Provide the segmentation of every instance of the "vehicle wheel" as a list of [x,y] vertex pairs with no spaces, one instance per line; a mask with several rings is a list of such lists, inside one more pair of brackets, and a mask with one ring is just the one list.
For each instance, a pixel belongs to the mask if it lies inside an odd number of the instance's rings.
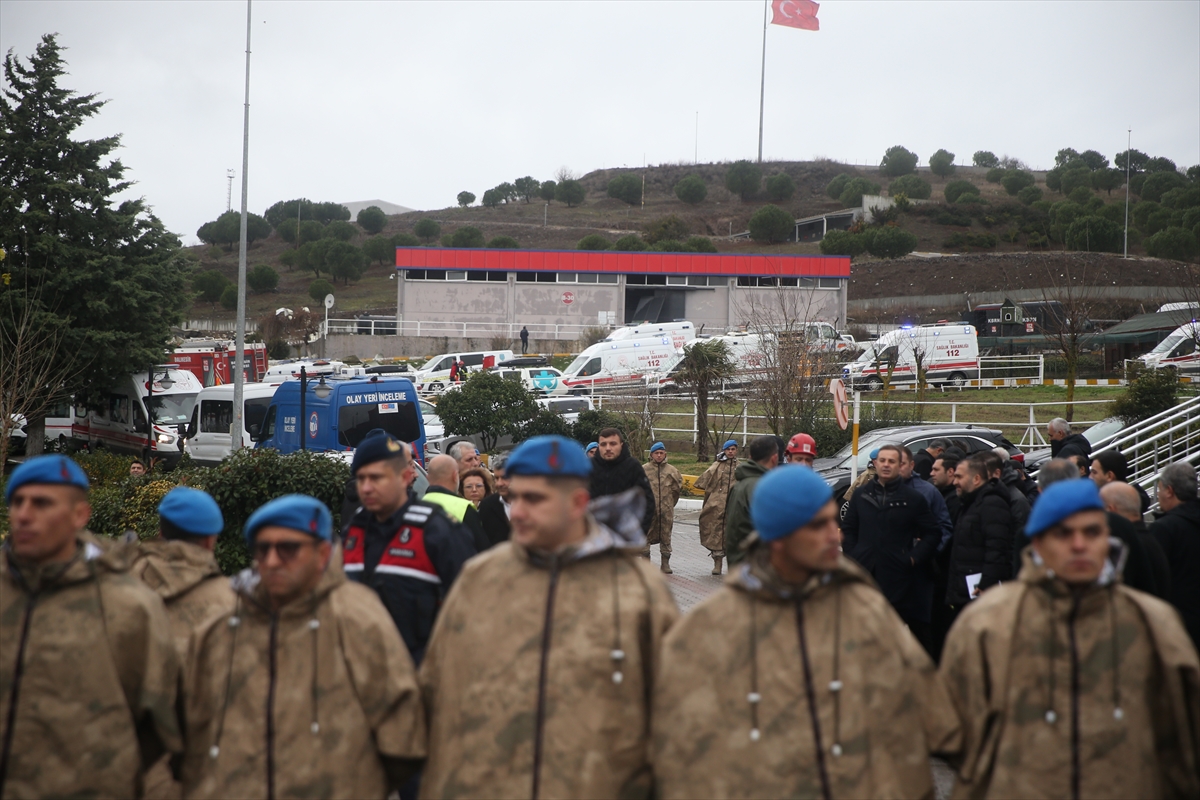
[[443,384],[439,383],[433,383],[426,386],[426,390],[430,392],[441,392],[445,388]]
[[968,380],[965,374],[960,372],[955,372],[949,375],[948,384],[956,388],[962,388],[966,386],[968,382]]
[[867,389],[872,392],[879,391],[883,389],[883,383],[878,377],[871,377],[867,382]]

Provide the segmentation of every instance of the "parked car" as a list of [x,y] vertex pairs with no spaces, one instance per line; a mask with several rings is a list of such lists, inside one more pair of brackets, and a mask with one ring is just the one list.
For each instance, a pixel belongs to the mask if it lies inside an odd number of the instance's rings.
[[551,398],[537,398],[538,405],[563,417],[565,421],[572,424],[578,420],[579,414],[585,411],[594,410],[594,403],[591,398],[574,396],[573,397]]
[[[1094,451],[1107,444],[1119,435],[1126,428],[1126,423],[1118,417],[1109,417],[1085,430],[1081,433],[1090,443]],[[1043,464],[1051,458],[1051,452],[1050,448],[1031,450],[1025,457],[1025,468],[1030,475],[1040,469]]]
[[[861,473],[868,465],[870,452],[876,448],[889,443],[904,445],[914,452],[926,448],[933,440],[941,438],[948,439],[970,454],[1004,445],[1013,460],[1023,461],[1024,453],[1003,436],[1003,432],[999,430],[946,423],[930,424],[876,429],[860,435],[857,472]],[[851,481],[852,446],[848,444],[831,457],[815,459],[813,467],[833,490],[835,498],[839,505]]]

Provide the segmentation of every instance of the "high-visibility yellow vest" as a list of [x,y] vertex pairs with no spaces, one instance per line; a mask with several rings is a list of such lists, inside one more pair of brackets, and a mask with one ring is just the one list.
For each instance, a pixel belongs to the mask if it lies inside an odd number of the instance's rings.
[[457,522],[463,522],[467,508],[472,507],[471,502],[459,496],[450,494],[440,491],[427,491],[422,498],[423,502],[441,507],[450,518]]

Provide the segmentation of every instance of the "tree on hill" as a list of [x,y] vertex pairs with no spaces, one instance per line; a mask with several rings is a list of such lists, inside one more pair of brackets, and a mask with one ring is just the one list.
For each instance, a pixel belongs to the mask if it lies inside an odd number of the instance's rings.
[[415,235],[427,243],[433,241],[439,237],[441,230],[440,225],[434,220],[428,218],[424,218],[416,223],[413,231]]
[[1042,199],[1043,193],[1040,187],[1034,186],[1028,186],[1018,191],[1016,196],[1019,202],[1027,206],[1031,205],[1036,202]]
[[865,178],[857,177],[846,182],[838,200],[844,208],[861,207],[863,195],[877,195],[880,191],[880,185]]
[[457,230],[453,233],[451,241],[454,248],[474,248],[483,247],[485,240],[483,234],[478,228],[471,226],[465,226]]
[[1035,179],[1032,173],[1024,170],[1017,169],[1013,169],[1008,171],[1001,183],[1005,190],[1010,195],[1015,196],[1021,189],[1035,184]]
[[1113,190],[1121,187],[1125,181],[1124,173],[1120,170],[1113,168],[1103,168],[1091,173],[1091,184],[1094,189],[1106,191],[1111,196]]
[[682,241],[671,239],[664,239],[658,241],[650,247],[650,250],[662,252],[671,252],[675,253],[682,252],[686,252],[686,248]]
[[1080,158],[1080,154],[1074,148],[1063,148],[1058,151],[1055,158],[1055,167],[1064,167]]
[[1145,168],[1146,173],[1164,172],[1175,173],[1178,171],[1175,162],[1169,158],[1161,157],[1150,158],[1146,163]]
[[513,185],[518,195],[525,203],[529,203],[533,197],[539,193],[540,187],[540,183],[531,176],[525,176],[514,180]]
[[1147,238],[1144,243],[1147,253],[1153,257],[1177,260],[1194,260],[1200,250],[1195,233],[1180,227],[1168,227]]
[[599,234],[590,234],[580,239],[577,245],[577,250],[594,251],[606,250],[611,248],[611,242],[606,238]]
[[221,295],[220,302],[223,308],[231,311],[236,310],[238,303],[238,290],[236,285],[231,283],[226,286]]
[[1126,170],[1128,161],[1128,168],[1131,173],[1135,173],[1144,171],[1147,163],[1150,159],[1148,155],[1136,149],[1129,150],[1120,152],[1115,155],[1113,160],[1114,166],[1123,172]]
[[486,247],[494,249],[519,249],[520,245],[516,239],[510,236],[502,236],[494,237],[488,241]]
[[867,240],[867,244],[869,252],[879,258],[889,259],[902,257],[915,250],[918,240],[914,234],[893,226],[887,226],[874,231],[872,236]]
[[257,295],[274,290],[278,285],[279,277],[277,272],[267,264],[259,264],[248,271],[246,279],[248,288]]
[[289,244],[296,243],[298,228],[298,223],[294,218],[284,220],[275,226],[275,230],[283,241]]
[[368,262],[377,261],[381,264],[386,264],[395,260],[395,246],[390,238],[382,236],[374,236],[364,242],[361,249]]
[[346,221],[336,220],[329,223],[325,226],[322,238],[330,238],[342,241],[347,242],[354,238],[357,233],[353,225]]
[[612,249],[619,251],[625,251],[629,252],[644,251],[647,249],[647,244],[641,237],[635,234],[628,234],[617,239],[613,245]]
[[320,277],[322,271],[327,271],[325,256],[330,246],[338,240],[332,239],[320,239],[301,246],[297,253],[299,260],[297,264],[305,271],[312,270],[316,277]]
[[865,251],[865,244],[861,235],[841,230],[830,230],[820,241],[821,254],[832,255],[856,256]]
[[1060,174],[1058,182],[1058,191],[1065,195],[1070,195],[1077,187],[1091,187],[1093,173],[1081,162],[1077,162],[1078,165],[1066,169]]
[[555,200],[557,185],[552,179],[541,183],[538,192],[540,198],[548,203],[549,202]]
[[690,251],[700,253],[717,253],[718,251],[714,243],[709,237],[703,236],[690,236],[684,243],[684,247]]
[[414,235],[406,233],[398,233],[391,237],[390,242],[393,248],[400,247],[416,247],[420,245],[420,241]]
[[990,168],[994,168],[999,166],[999,158],[993,152],[982,150],[974,152],[973,159],[973,165],[977,167]]
[[934,174],[940,177],[947,177],[955,171],[955,167],[954,163],[955,155],[944,149],[940,149],[930,157],[929,162],[930,171]]
[[317,279],[310,283],[308,294],[311,299],[318,304],[322,304],[326,296],[334,293],[335,288],[330,282],[323,279]]
[[143,198],[118,199],[131,185],[125,178],[125,166],[112,155],[119,145],[119,135],[90,140],[77,138],[80,130],[104,105],[94,94],[81,95],[59,84],[68,71],[55,35],[44,35],[24,64],[10,49],[3,62],[4,84],[0,94],[0,186],[4,186],[0,209],[0,243],[6,251],[0,293],[5,307],[0,313],[0,345],[7,357],[13,342],[22,340],[21,321],[34,319],[48,358],[72,366],[65,374],[37,387],[28,383],[34,372],[3,376],[1,433],[7,438],[12,414],[26,408],[30,413],[26,455],[39,455],[43,446],[45,400],[65,399],[75,392],[78,400],[149,364],[160,363],[168,349],[172,326],[180,323],[191,299],[187,284],[188,265],[177,240],[148,209]]
[[[985,175],[985,180],[990,183],[1000,184],[1007,172],[1005,168],[997,166],[989,169]],[[1057,174],[1053,169],[1047,174]],[[1046,183],[1049,187],[1049,178]]]
[[223,274],[216,270],[208,270],[195,275],[192,279],[192,289],[197,295],[197,300],[209,303],[214,311],[216,306],[220,301],[221,295],[230,282]]
[[690,234],[690,229],[686,221],[676,215],[672,214],[657,218],[646,224],[644,230],[645,243],[654,244],[662,240],[682,240]]
[[507,182],[503,182],[494,187],[494,190],[499,196],[503,202],[507,203],[512,202],[517,198],[518,194],[514,184]]
[[908,174],[892,180],[889,185],[889,192],[894,197],[902,192],[910,199],[930,199],[932,191],[931,183],[914,174]]
[[960,197],[965,194],[979,194],[979,188],[969,181],[960,179],[948,183],[944,190],[944,195],[947,201],[951,203],[957,202]]
[[266,210],[263,216],[272,227],[277,229],[284,220],[291,220],[294,224],[299,214],[300,221],[313,219],[313,201],[303,198],[286,201],[278,201]]
[[344,241],[332,241],[324,253],[325,264],[334,280],[342,280],[344,285],[348,285],[350,281],[357,281],[361,276],[364,265],[365,257],[360,249]]
[[483,206],[489,208],[496,208],[502,202],[503,198],[500,192],[496,188],[485,190],[481,201]]
[[570,179],[558,183],[555,188],[555,199],[565,203],[569,208],[582,203],[586,196],[586,190],[578,180]]
[[768,204],[757,210],[751,217],[749,223],[749,233],[752,240],[762,243],[775,243],[786,241],[793,232],[795,224],[793,216],[777,206]]
[[768,199],[774,202],[786,201],[790,199],[794,196],[796,189],[795,183],[791,176],[786,173],[780,173],[768,179],[766,186],[766,192]]
[[324,237],[325,226],[321,223],[315,220],[306,220],[301,222],[298,231],[298,245],[302,245],[310,242],[314,242]]
[[1152,172],[1146,177],[1139,192],[1140,199],[1158,202],[1167,191],[1177,188],[1187,187],[1187,180],[1175,170]]
[[[202,242],[212,245],[224,244],[231,252],[233,245],[240,241],[240,232],[241,216],[239,211],[228,211],[219,216],[216,220],[202,225],[197,231],[197,236]],[[248,243],[263,239],[270,235],[272,228],[263,217],[249,212],[247,223],[247,239]]]
[[919,157],[913,152],[908,150],[902,146],[896,145],[887,150],[880,163],[880,169],[881,173],[890,177],[896,177],[910,173],[915,172]]
[[327,224],[333,221],[349,221],[351,217],[349,209],[340,203],[331,202],[315,203],[313,209],[314,219],[324,224]]
[[608,197],[620,200],[631,205],[638,205],[642,200],[642,182],[637,176],[626,173],[613,178],[607,183],[606,192]]
[[826,188],[826,192],[828,196],[835,200],[839,200],[847,184],[851,180],[851,176],[847,173],[841,173],[829,182]]
[[703,179],[694,174],[690,174],[675,184],[673,191],[679,200],[690,205],[697,205],[707,197],[707,187]]
[[1109,167],[1109,160],[1103,155],[1095,150],[1087,150],[1079,154],[1079,158],[1090,170],[1095,171],[1106,169]]
[[457,202],[460,207],[467,207],[474,203],[477,197],[472,193],[468,191],[462,191],[457,196]]
[[744,202],[758,191],[762,177],[762,172],[760,166],[747,160],[739,160],[730,165],[725,174],[725,186],[730,192],[738,195]]
[[378,234],[386,227],[387,217],[385,213],[377,206],[370,206],[359,211],[356,217],[357,224],[365,231],[369,234]]
[[1102,217],[1089,215],[1076,218],[1068,227],[1065,233],[1065,244],[1068,249],[1089,252],[1121,252],[1123,245],[1123,232],[1122,227]]

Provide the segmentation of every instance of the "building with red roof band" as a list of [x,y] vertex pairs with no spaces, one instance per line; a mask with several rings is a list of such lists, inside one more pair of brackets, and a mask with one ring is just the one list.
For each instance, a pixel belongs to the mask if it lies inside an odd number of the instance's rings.
[[421,334],[435,335],[437,324],[456,323],[471,326],[529,326],[539,339],[556,326],[565,326],[558,338],[575,339],[570,327],[688,320],[712,333],[747,325],[767,304],[777,309],[786,304],[790,316],[844,325],[850,258],[840,256],[536,250],[400,247],[396,251],[397,308],[404,335],[416,335],[416,321],[428,322]]

